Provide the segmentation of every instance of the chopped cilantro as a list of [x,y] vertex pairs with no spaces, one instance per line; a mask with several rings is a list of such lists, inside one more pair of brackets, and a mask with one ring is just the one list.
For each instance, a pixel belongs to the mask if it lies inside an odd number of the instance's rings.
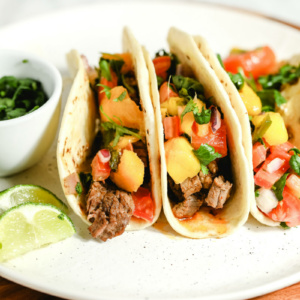
[[116,98],[112,100],[115,102],[122,101],[125,99],[127,93],[128,92],[124,91],[120,94],[121,95]]
[[111,170],[114,171],[116,171],[118,167],[118,165],[120,161],[120,156],[119,152],[115,150],[111,150],[110,152],[111,154],[111,158],[109,162]]
[[208,170],[206,166],[211,162],[218,158],[222,157],[222,155],[214,151],[216,150],[211,146],[207,144],[202,144],[197,150],[193,150],[193,152],[200,162],[201,166],[201,169],[204,175],[208,174]]
[[82,191],[82,187],[80,183],[81,182],[77,182],[76,187],[75,185],[75,189],[76,191],[79,196],[81,195],[83,190]]
[[266,90],[258,91],[257,94],[261,100],[262,104],[263,107],[267,107],[269,111],[274,111],[275,109],[275,104],[278,106],[280,106],[288,101],[281,95],[279,91],[275,90],[271,89],[273,90]]
[[204,89],[201,83],[200,83],[196,80],[192,78],[177,75],[173,75],[175,76],[172,76],[172,82],[173,82],[175,86],[177,91],[179,91],[179,96],[186,98],[190,101],[190,97],[194,98],[196,94],[198,98],[200,95],[204,96]]
[[183,118],[187,113],[195,111],[198,112],[198,108],[196,103],[195,103],[192,98],[187,104],[184,110],[181,114],[180,116],[181,120],[182,123]]
[[47,101],[47,97],[43,89],[41,82],[28,78],[22,78],[18,79],[12,76],[5,76],[0,79],[0,120],[7,120],[19,117],[34,111],[41,106]]
[[299,175],[300,175],[300,157],[297,155],[300,154],[300,150],[296,148],[293,148],[288,151],[288,152],[293,151],[294,153],[290,159],[289,164],[292,169]]
[[194,117],[196,122],[197,123],[201,125],[202,124],[206,124],[210,122],[211,116],[211,111],[210,109],[206,110],[205,109],[203,105],[202,110],[199,114],[199,111],[198,113],[194,113]]
[[233,74],[231,72],[227,72],[231,80],[237,89],[238,90],[239,90],[243,87],[245,79],[244,81],[244,79],[243,75],[241,73]]
[[263,120],[260,126],[255,128],[252,139],[253,143],[254,143],[260,139],[262,139],[262,138],[270,126],[271,126],[272,122],[271,117],[270,119],[269,113]]
[[220,54],[216,54],[218,60],[223,69],[225,69],[222,59]]
[[28,59],[24,59],[23,58],[22,63],[28,63],[30,61]]
[[278,200],[279,201],[283,200],[283,195],[282,195],[284,187],[285,187],[287,177],[289,174],[290,173],[286,173],[276,182],[275,183],[272,188]]
[[81,172],[80,171],[79,176],[81,184],[86,192],[87,191],[88,191],[90,186],[92,182],[92,177],[91,173],[87,173]]
[[259,190],[255,190],[255,196],[256,198],[259,197],[260,193],[259,194]]
[[102,84],[97,84],[97,86],[99,86],[103,87],[103,90],[99,93],[103,93],[103,92],[105,93],[107,98],[110,99],[111,97],[111,88],[109,86]]
[[101,72],[101,77],[104,77],[106,80],[111,81],[112,79],[110,69],[109,62],[106,60],[101,58],[99,64],[99,65]]
[[281,222],[280,225],[282,227],[285,229],[290,229],[290,227],[285,223],[287,222]]

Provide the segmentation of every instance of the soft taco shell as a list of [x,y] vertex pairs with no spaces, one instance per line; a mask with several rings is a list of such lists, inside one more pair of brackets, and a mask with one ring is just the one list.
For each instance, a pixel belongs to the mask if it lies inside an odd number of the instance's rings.
[[191,68],[196,78],[204,87],[207,97],[212,96],[215,98],[215,105],[219,106],[224,115],[224,120],[227,126],[228,144],[232,166],[233,180],[234,187],[231,193],[231,196],[220,213],[215,216],[211,215],[206,209],[201,209],[190,219],[184,220],[180,220],[175,217],[172,212],[172,205],[168,197],[167,171],[166,166],[164,146],[163,129],[160,111],[160,103],[155,70],[151,59],[148,53],[144,49],[144,53],[149,70],[152,99],[157,121],[157,129],[159,133],[159,143],[161,154],[162,190],[163,206],[166,217],[174,230],[183,235],[192,238],[205,238],[214,237],[218,238],[230,235],[247,221],[250,203],[248,195],[252,192],[248,183],[250,179],[249,164],[245,156],[242,144],[242,132],[236,115],[231,105],[227,94],[208,63],[199,51],[192,37],[185,33],[171,27],[168,36],[168,40],[170,47],[170,51],[178,57],[181,63]]
[[[67,101],[62,121],[57,148],[57,157],[59,174],[62,186],[69,204],[76,214],[80,216],[85,223],[92,225],[87,219],[84,201],[84,196],[67,195],[64,185],[64,178],[73,173],[79,171],[81,166],[85,163],[89,155],[95,138],[99,121],[99,115],[95,97],[91,89],[88,77],[82,60],[79,54],[76,50],[72,50],[67,55],[67,59],[71,75],[74,79]],[[140,95],[142,109],[143,107],[144,120],[151,178],[151,192],[155,207],[153,223],[134,217],[133,216],[125,230],[138,230],[149,226],[156,221],[161,210],[161,191],[160,186],[159,155],[153,110],[149,93],[149,77],[141,48],[129,30],[125,28],[123,35],[123,51],[131,53]]]

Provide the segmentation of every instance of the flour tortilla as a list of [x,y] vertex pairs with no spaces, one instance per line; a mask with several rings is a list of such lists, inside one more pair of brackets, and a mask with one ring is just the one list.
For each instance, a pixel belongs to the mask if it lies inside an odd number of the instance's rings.
[[[230,79],[226,71],[222,67],[213,51],[209,46],[206,40],[200,36],[193,36],[199,50],[206,59],[216,74],[219,80],[225,89],[230,99],[232,107],[234,108],[238,116],[243,132],[243,144],[250,168],[251,175],[253,174],[252,157],[252,140],[250,124],[246,108],[240,96],[238,91]],[[298,133],[300,129],[300,80],[295,84],[285,86],[281,93],[287,99],[287,103],[281,106],[278,112],[282,115],[290,136],[289,141],[299,148],[300,146],[300,137]],[[252,215],[261,223],[270,226],[279,226],[281,222],[276,222],[265,216],[257,207],[254,190],[254,179],[252,175],[249,183],[252,187],[252,193],[248,195],[251,199],[251,206],[250,210]],[[299,65],[300,61],[300,55],[293,57],[288,63],[295,65]]]
[[168,221],[175,231],[187,237],[194,238],[208,238],[212,237],[219,238],[227,236],[231,234],[242,226],[247,220],[249,214],[250,204],[250,198],[247,196],[252,193],[252,186],[248,183],[251,179],[249,168],[249,164],[245,155],[242,144],[242,131],[237,117],[231,105],[227,93],[223,88],[216,75],[198,49],[195,42],[191,36],[175,28],[171,28],[168,35],[168,40],[171,52],[176,55],[181,63],[191,68],[196,78],[204,87],[207,97],[213,96],[215,103],[221,110],[224,115],[224,120],[227,128],[228,140],[228,145],[232,165],[233,181],[233,188],[230,199],[226,203],[224,207],[218,215],[214,216],[209,214],[208,210],[201,208],[192,219],[180,220],[175,217],[172,212],[172,204],[168,197],[167,171],[165,158],[163,129],[160,111],[160,103],[155,70],[151,59],[145,48],[143,51],[147,63],[150,76],[150,82],[152,101],[156,116],[157,126],[161,156],[161,165],[162,195],[164,212]]
[[[61,125],[57,149],[57,157],[58,167],[61,183],[68,202],[75,213],[80,216],[83,221],[89,225],[91,225],[87,218],[84,202],[84,196],[72,195],[67,195],[64,185],[64,178],[75,172],[79,172],[80,168],[86,161],[90,154],[91,147],[95,138],[99,121],[99,115],[95,97],[91,89],[88,77],[82,60],[79,54],[76,50],[72,50],[67,55],[67,59],[71,75],[74,79],[73,84],[68,97]],[[144,120],[151,178],[151,188],[152,198],[155,204],[154,218],[151,223],[142,219],[132,217],[126,230],[138,230],[149,226],[156,221],[160,213],[162,207],[160,181],[159,158],[159,152],[155,127],[155,121],[153,109],[151,103],[149,87],[149,74],[144,59],[141,47],[137,42],[128,28],[125,28],[123,34],[123,51],[131,53],[140,95],[141,103],[144,115]]]

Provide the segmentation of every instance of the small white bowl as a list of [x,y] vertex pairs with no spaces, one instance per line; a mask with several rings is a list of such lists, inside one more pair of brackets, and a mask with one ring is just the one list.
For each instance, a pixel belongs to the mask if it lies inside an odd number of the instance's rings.
[[[0,177],[7,176],[20,172],[32,166],[38,162],[46,152],[53,142],[58,127],[61,104],[60,98],[62,89],[62,79],[60,73],[52,64],[33,54],[15,50],[0,50],[0,77],[12,75],[18,78],[32,78],[41,82],[48,99],[41,107],[31,113],[14,119],[8,120],[0,121]],[[29,61],[23,64],[23,60]]]

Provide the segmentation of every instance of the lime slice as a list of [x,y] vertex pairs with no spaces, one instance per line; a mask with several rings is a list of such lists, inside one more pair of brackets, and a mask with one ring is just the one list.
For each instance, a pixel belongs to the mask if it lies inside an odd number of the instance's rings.
[[75,233],[75,229],[73,224],[69,217],[53,205],[28,202],[14,207],[5,212],[0,218],[0,262],[6,260],[10,259],[47,244],[54,243],[69,237]]
[[48,190],[42,187],[34,185],[18,185],[0,192],[0,215],[9,209],[20,204],[28,202],[41,203],[46,203],[51,204],[55,206],[65,212],[67,212],[68,208],[58,197]]

